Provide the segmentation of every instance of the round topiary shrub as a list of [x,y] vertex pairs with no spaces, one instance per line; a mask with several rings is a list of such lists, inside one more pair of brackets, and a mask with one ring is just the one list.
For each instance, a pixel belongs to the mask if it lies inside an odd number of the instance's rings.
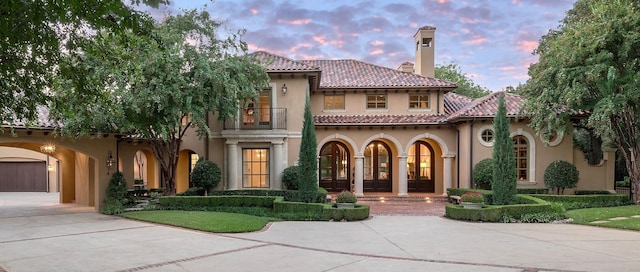
[[298,190],[299,167],[300,166],[291,166],[286,168],[283,172],[282,182],[285,184],[288,190]]
[[544,183],[547,188],[552,189],[556,189],[558,194],[563,194],[565,188],[575,188],[577,183],[579,179],[579,172],[576,167],[572,164],[566,161],[560,160],[556,160],[549,165],[545,170],[544,175]]
[[204,194],[207,195],[211,188],[215,187],[220,183],[221,179],[221,170],[218,165],[210,161],[202,159],[199,159],[190,175],[191,175],[191,182],[197,187],[202,187],[204,190]]
[[335,201],[337,203],[355,203],[357,202],[357,198],[354,194],[349,191],[344,190],[336,196]]
[[476,186],[478,188],[486,189],[490,189],[493,176],[493,158],[488,158],[482,160],[476,164],[473,170],[473,182]]

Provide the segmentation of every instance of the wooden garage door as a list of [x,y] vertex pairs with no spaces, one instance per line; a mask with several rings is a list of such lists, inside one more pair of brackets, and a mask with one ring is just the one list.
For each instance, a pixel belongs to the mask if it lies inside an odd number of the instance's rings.
[[47,171],[45,162],[0,162],[0,192],[47,192]]

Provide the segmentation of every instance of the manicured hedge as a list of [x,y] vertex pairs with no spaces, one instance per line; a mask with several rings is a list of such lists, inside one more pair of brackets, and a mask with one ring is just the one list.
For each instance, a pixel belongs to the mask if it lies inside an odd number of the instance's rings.
[[501,218],[507,216],[512,218],[519,219],[525,214],[540,213],[548,212],[551,213],[554,211],[550,203],[538,198],[526,195],[516,195],[516,201],[520,204],[508,205],[488,205],[481,209],[466,209],[459,205],[448,205],[445,209],[445,216],[453,219],[473,221],[496,222],[500,221]]
[[159,198],[159,205],[165,208],[172,209],[200,209],[204,207],[226,206],[227,207],[263,207],[272,209],[275,198],[275,196],[164,196]]
[[518,194],[546,194],[548,193],[548,189],[546,188],[518,188],[520,189],[516,189]]
[[351,221],[368,219],[370,212],[370,207],[366,205],[356,205],[354,209],[338,209],[329,204],[294,202],[288,202],[278,199],[273,203],[274,211],[281,214],[294,213],[301,214],[305,214],[307,218],[338,221],[343,220]]
[[[299,196],[299,191],[295,190],[270,190],[265,189],[261,190],[231,190],[217,191],[213,191],[208,194],[211,196],[232,195],[253,196],[282,196],[287,201],[295,201],[301,198]],[[326,202],[327,192],[325,189],[320,187],[316,196],[316,203],[322,203]]]
[[452,196],[460,196],[467,192],[478,192],[482,193],[485,203],[489,204],[492,203],[492,191],[488,190],[476,189],[456,188],[449,188],[448,190],[447,188],[447,193],[449,202],[452,202],[450,198]]
[[368,218],[370,214],[370,207],[366,205],[356,205],[354,209],[347,209],[335,208],[331,205],[325,205],[323,212],[323,219],[326,220],[342,221],[340,220],[352,221],[363,220]]
[[611,192],[604,190],[579,190],[575,191],[576,196],[577,195],[607,195],[611,194]]
[[541,194],[535,196],[535,197],[551,202],[566,202],[573,203],[580,202],[584,203],[603,202],[612,202],[610,201],[619,202],[624,202],[629,199],[627,195],[619,194],[595,195],[559,195]]

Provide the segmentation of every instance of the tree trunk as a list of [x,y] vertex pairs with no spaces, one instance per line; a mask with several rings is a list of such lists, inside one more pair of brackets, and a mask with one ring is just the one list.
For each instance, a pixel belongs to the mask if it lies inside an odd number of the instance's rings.
[[171,139],[167,141],[156,141],[151,144],[156,158],[160,164],[160,168],[162,183],[164,186],[166,195],[176,195],[176,181],[175,183],[177,165],[179,156],[179,151],[180,145],[179,140],[175,139]]

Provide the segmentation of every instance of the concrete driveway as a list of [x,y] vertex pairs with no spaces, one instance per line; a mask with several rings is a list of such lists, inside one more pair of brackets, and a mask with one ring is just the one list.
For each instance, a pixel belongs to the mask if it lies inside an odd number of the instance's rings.
[[376,216],[369,220],[358,222],[278,222],[261,232],[238,234],[213,234],[134,221],[95,213],[89,208],[34,201],[9,193],[0,193],[0,271],[238,271],[519,271],[640,271],[640,233],[634,232],[565,224],[500,224],[459,222],[435,216]]

